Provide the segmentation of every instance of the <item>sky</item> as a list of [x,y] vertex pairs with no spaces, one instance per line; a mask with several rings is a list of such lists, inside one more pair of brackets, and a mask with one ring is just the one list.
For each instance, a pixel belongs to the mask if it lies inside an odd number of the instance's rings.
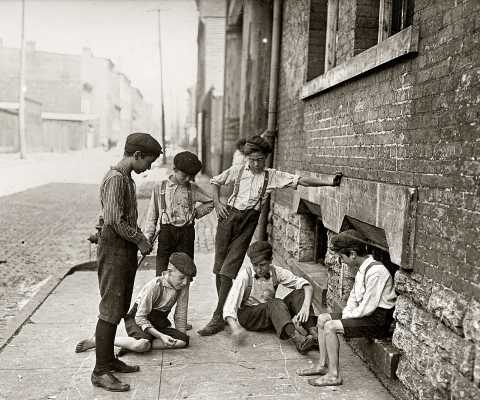
[[[160,60],[158,43],[159,29],[157,8],[161,9],[161,31],[163,64],[164,91],[167,126],[172,124],[178,116],[182,122],[185,118],[186,106],[186,89],[194,84],[196,71],[196,42],[198,14],[194,0],[25,0],[25,39],[36,43],[37,50],[71,54],[80,54],[83,47],[89,47],[95,56],[109,58],[114,62],[116,69],[130,78],[132,85],[140,89],[146,100],[158,111],[160,103]],[[0,37],[5,47],[19,47],[21,28],[21,0],[0,0]]]

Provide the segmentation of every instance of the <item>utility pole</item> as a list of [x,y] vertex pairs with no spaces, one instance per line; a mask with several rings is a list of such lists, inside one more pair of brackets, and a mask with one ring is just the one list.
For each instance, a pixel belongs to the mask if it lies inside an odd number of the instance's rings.
[[161,9],[157,9],[158,17],[158,41],[160,64],[160,73],[161,91],[160,96],[161,94],[161,128],[163,153],[162,158],[162,164],[165,165],[166,163],[166,156],[165,149],[166,151],[165,142],[165,117],[164,96],[164,92],[163,69],[163,65],[162,67],[163,59],[162,55],[161,34]]
[[20,158],[22,159],[26,158],[26,148],[25,125],[25,68],[26,60],[25,37],[25,0],[22,0],[22,8],[21,31],[21,46],[20,63],[19,96],[18,119]]

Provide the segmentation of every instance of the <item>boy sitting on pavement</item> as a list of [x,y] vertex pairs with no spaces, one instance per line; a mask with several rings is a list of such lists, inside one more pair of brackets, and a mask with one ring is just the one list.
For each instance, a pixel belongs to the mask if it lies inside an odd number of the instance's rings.
[[[151,349],[182,348],[188,346],[190,338],[186,334],[186,327],[189,291],[189,285],[192,278],[196,276],[196,267],[192,260],[187,254],[178,252],[171,254],[167,270],[163,272],[161,276],[153,278],[142,287],[133,305],[125,318],[125,328],[129,337],[116,337],[114,345],[122,348],[117,355],[120,356],[129,351],[138,352],[145,352]],[[78,342],[75,351],[79,353],[95,347],[95,336]],[[177,303],[174,316],[175,328],[172,328],[168,316],[171,310]]]
[[347,230],[335,236],[332,240],[331,249],[339,254],[343,262],[353,268],[358,268],[355,278],[355,282],[348,299],[347,304],[342,313],[326,313],[318,316],[318,336],[320,357],[317,364],[310,368],[297,371],[297,374],[303,376],[321,375],[323,376],[307,381],[314,386],[333,386],[342,384],[339,365],[339,343],[338,334],[342,334],[348,338],[368,337],[375,338],[387,336],[392,321],[396,297],[394,289],[392,276],[383,264],[375,260],[368,254],[366,249],[367,239],[356,230]]
[[[175,252],[184,252],[194,260],[194,249],[195,235],[194,220],[202,217],[213,210],[213,202],[210,196],[194,183],[195,175],[202,169],[202,164],[195,154],[185,151],[175,155],[173,173],[168,179],[163,181],[153,189],[145,223],[145,235],[152,244],[155,239],[155,232],[158,232],[158,244],[156,260],[156,276],[160,276],[167,267],[170,255]],[[203,203],[195,208],[196,202]]]
[[[234,341],[240,345],[246,334],[245,329],[251,331],[258,331],[274,328],[280,339],[291,339],[295,344],[298,351],[303,354],[317,345],[316,335],[316,318],[313,314],[312,301],[313,289],[309,282],[303,278],[296,276],[288,270],[272,264],[272,246],[267,241],[256,241],[248,248],[247,252],[252,264],[247,264],[241,269],[235,280],[227,298],[223,311],[224,318],[231,328]],[[274,297],[279,283],[294,290],[283,299]]]

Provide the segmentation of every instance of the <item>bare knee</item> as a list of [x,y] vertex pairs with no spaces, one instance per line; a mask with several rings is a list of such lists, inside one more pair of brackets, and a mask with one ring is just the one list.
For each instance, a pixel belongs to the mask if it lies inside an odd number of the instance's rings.
[[141,353],[149,351],[151,347],[151,344],[149,340],[145,339],[138,339],[134,345],[133,351]]
[[322,329],[323,331],[325,324],[329,321],[331,321],[331,317],[330,314],[326,313],[318,315],[317,324],[318,329]]
[[342,326],[340,321],[338,320],[329,320],[324,323],[324,330],[326,334],[336,334],[342,331]]

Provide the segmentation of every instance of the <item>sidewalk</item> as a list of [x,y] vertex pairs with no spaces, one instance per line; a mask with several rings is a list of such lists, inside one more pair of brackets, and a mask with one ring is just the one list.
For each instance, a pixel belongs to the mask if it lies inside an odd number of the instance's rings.
[[[345,384],[341,387],[315,388],[307,384],[307,379],[296,375],[295,370],[313,361],[318,354],[311,351],[307,357],[299,355],[292,344],[278,339],[273,333],[250,333],[246,345],[234,352],[227,332],[222,332],[212,337],[200,337],[195,332],[208,321],[216,299],[213,276],[211,272],[213,257],[211,253],[198,254],[197,261],[199,275],[191,288],[189,316],[194,328],[191,332],[191,345],[188,349],[158,351],[137,355],[129,354],[123,358],[126,362],[142,365],[139,373],[121,375],[122,380],[131,384],[132,390],[126,393],[112,393],[93,387],[90,382],[90,376],[95,360],[94,350],[75,355],[74,348],[77,341],[91,335],[95,328],[98,300],[98,286],[95,271],[81,271],[68,275],[32,316],[29,321],[0,353],[0,399],[57,399],[162,399],[166,400],[183,399],[225,400],[230,399],[349,399],[388,400],[393,399],[358,357],[354,356],[348,347],[343,344],[341,358]],[[138,272],[135,291],[155,274],[152,270]],[[119,333],[124,334],[123,322],[119,328]]]

